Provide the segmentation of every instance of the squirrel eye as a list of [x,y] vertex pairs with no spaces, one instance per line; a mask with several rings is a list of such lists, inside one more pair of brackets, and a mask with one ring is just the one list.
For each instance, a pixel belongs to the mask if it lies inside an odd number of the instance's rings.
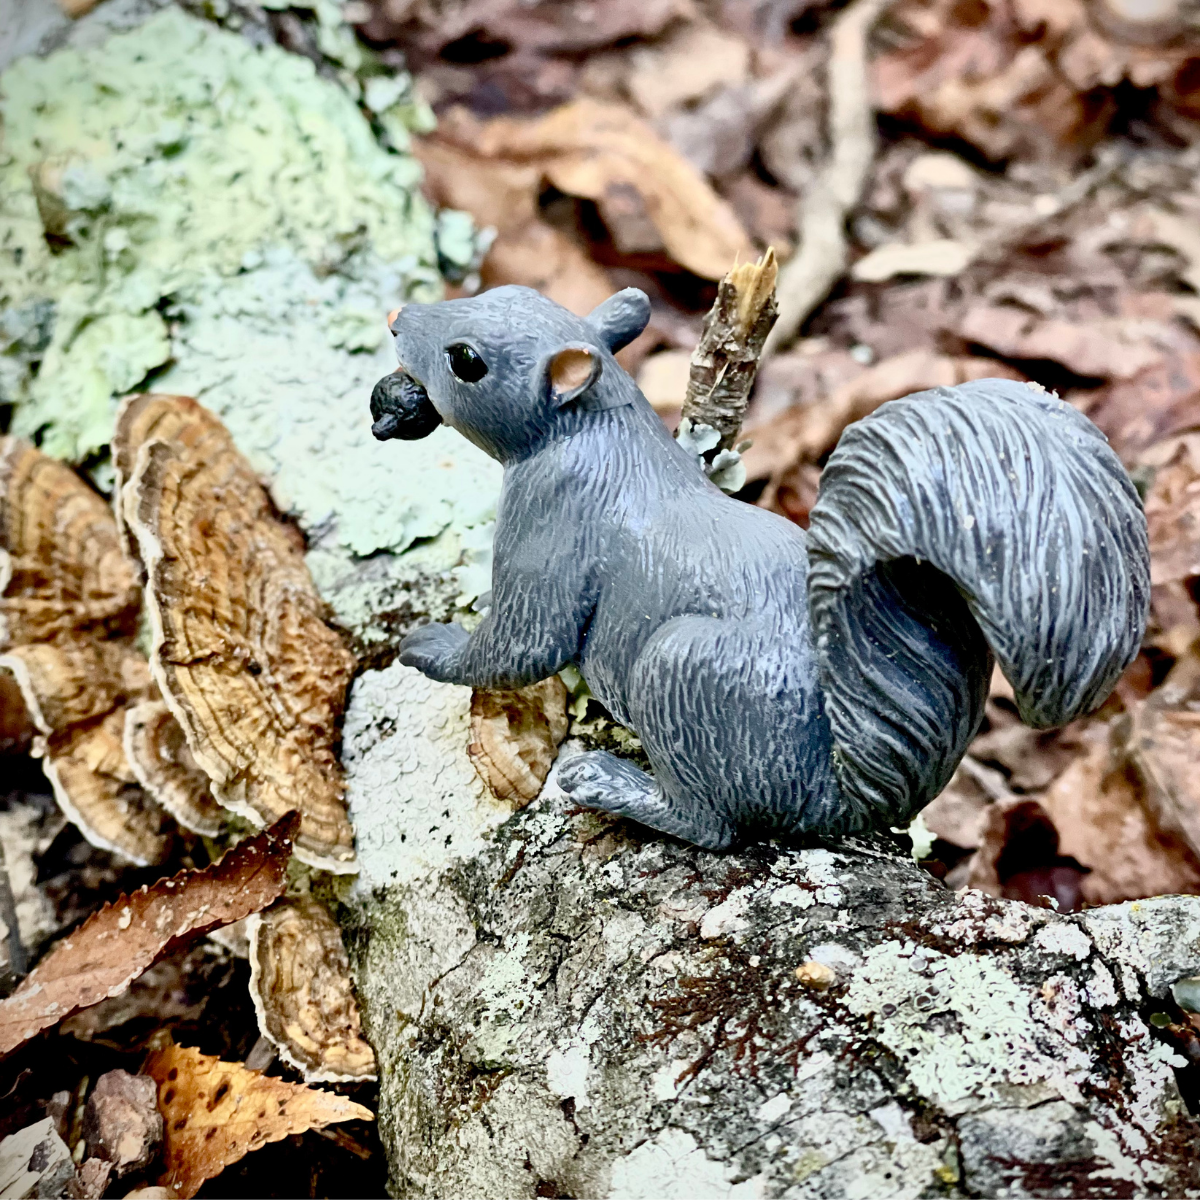
[[458,379],[473,384],[483,378],[488,372],[487,363],[466,343],[454,343],[447,348],[446,353],[451,371]]

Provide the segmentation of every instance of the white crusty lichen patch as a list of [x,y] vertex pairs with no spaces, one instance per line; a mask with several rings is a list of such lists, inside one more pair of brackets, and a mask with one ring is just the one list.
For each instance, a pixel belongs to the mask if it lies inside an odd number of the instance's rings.
[[456,861],[474,856],[485,847],[485,837],[511,815],[512,807],[492,799],[467,754],[472,689],[436,682],[397,662],[382,670],[364,672],[353,683],[343,732],[343,754],[349,811],[355,827],[361,887],[407,883],[440,871]]
[[698,1197],[707,1197],[713,1200],[760,1200],[763,1194],[761,1178],[748,1179],[738,1183],[730,1182],[730,1165],[709,1159],[693,1135],[681,1130],[668,1128],[614,1163],[608,1195],[609,1200],[694,1200]]

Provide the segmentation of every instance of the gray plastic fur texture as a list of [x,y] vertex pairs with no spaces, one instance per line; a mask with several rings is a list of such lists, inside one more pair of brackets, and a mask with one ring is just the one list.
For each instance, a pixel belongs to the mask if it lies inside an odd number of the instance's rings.
[[[641,738],[655,775],[604,752],[585,753],[562,764],[557,781],[575,799],[712,849],[752,836],[845,832],[905,823],[946,785],[981,722],[994,653],[1016,693],[1023,718],[1036,726],[1060,725],[1098,706],[1139,649],[1149,600],[1149,556],[1142,504],[1121,464],[1093,424],[1065,403],[1012,380],[984,380],[895,400],[847,430],[824,471],[808,535],[785,519],[722,494],[670,434],[612,354],[643,329],[650,311],[645,295],[628,288],[582,319],[525,287],[503,287],[472,298],[403,308],[392,325],[401,371],[380,382],[372,399],[376,437],[421,437],[443,420],[504,464],[490,611],[470,636],[458,625],[426,625],[405,638],[400,658],[436,680],[494,688],[520,687],[576,663],[594,695]],[[575,378],[562,383],[563,350],[574,350]]]

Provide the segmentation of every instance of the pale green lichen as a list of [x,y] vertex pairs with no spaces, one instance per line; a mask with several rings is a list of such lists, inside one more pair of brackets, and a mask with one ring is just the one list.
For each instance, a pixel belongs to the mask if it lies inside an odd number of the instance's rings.
[[[927,948],[917,953],[912,943],[885,941],[870,949],[861,968],[854,973],[845,1002],[850,1012],[874,1017],[876,1037],[906,1064],[909,1076],[917,1090],[944,1111],[954,1115],[1002,1102],[1028,1104],[1059,1097],[1078,1104],[1080,1085],[1091,1060],[1065,1036],[1052,1033],[1031,1019],[1029,994],[1008,972],[987,957],[949,956]],[[933,1019],[934,1014],[951,1014],[948,1024]]]
[[55,313],[48,345],[7,347],[26,370],[7,370],[5,400],[17,403],[14,430],[40,436],[48,452],[77,459],[104,446],[117,397],[172,355],[163,301],[195,302],[247,267],[264,248],[283,245],[321,274],[337,269],[358,250],[429,280],[434,261],[433,216],[415,193],[420,168],[412,157],[381,146],[352,97],[335,83],[319,77],[311,61],[273,46],[260,47],[172,8],[98,46],[18,59],[0,78],[3,130],[0,164],[0,306],[23,314],[51,302]]
[[409,128],[428,128],[430,118],[406,75],[372,76],[360,87],[335,5],[314,8],[325,53],[342,64],[343,85],[318,75],[309,59],[252,43],[170,7],[140,26],[38,59],[19,59],[0,78],[5,130],[0,148],[0,400],[15,404],[13,431],[37,438],[51,454],[79,460],[102,448],[110,436],[117,396],[143,386],[196,396],[225,420],[240,448],[269,482],[274,500],[308,532],[315,580],[363,651],[386,643],[416,615],[468,604],[490,585],[490,543],[501,470],[466,441],[442,429],[423,442],[379,444],[370,435],[369,393],[376,380],[396,367],[382,314],[399,302],[440,297],[439,262],[456,258],[469,267],[473,252],[461,214],[433,216],[417,192],[419,166],[407,150]]

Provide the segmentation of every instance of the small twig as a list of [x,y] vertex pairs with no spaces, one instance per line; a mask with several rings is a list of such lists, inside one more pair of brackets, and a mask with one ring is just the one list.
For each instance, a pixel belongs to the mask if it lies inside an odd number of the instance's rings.
[[857,202],[874,158],[877,138],[868,77],[867,36],[890,0],[855,0],[833,23],[830,38],[830,56],[827,69],[829,155],[797,206],[798,251],[779,273],[779,319],[764,349],[764,358],[794,339],[810,313],[827,294],[845,268],[847,254],[846,215]]
[[709,426],[721,435],[715,450],[731,450],[736,443],[764,344],[778,314],[775,298],[777,267],[773,250],[769,248],[757,262],[734,266],[721,280],[716,299],[705,320],[701,338],[691,358],[690,377],[681,415],[695,426]]

